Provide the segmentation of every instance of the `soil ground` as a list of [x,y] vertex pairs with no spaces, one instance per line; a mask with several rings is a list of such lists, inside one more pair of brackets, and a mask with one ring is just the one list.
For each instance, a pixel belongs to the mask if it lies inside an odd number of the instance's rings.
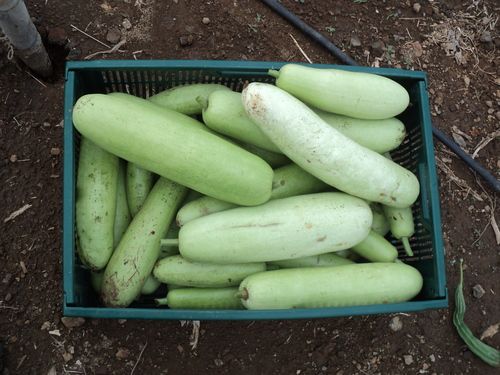
[[[317,63],[336,63],[334,58],[256,0],[167,0],[105,0],[82,2],[75,0],[27,0],[28,9],[42,33],[51,42],[50,49],[58,64],[55,76],[39,84],[21,63],[7,59],[7,46],[0,46],[0,262],[0,338],[4,351],[4,374],[129,374],[137,362],[135,373],[304,374],[491,374],[497,373],[473,355],[458,337],[451,320],[460,257],[465,261],[465,295],[468,307],[466,321],[477,335],[500,320],[499,285],[499,248],[490,222],[497,196],[456,157],[438,143],[435,147],[439,171],[442,215],[450,309],[407,314],[296,321],[202,322],[197,347],[192,350],[189,344],[192,326],[173,321],[125,321],[87,319],[83,325],[69,330],[61,323],[62,279],[61,246],[62,224],[62,166],[63,66],[65,37],[69,38],[69,59],[79,59],[106,48],[69,26],[74,25],[105,43],[109,29],[117,28],[127,40],[120,51],[95,58],[136,59],[206,59],[306,61],[288,35],[292,33],[311,60]],[[498,16],[498,1],[423,1],[417,13],[410,1],[285,0],[281,1],[363,64],[424,70],[428,72],[433,124],[458,140],[471,154],[480,142],[499,129],[500,103]],[[477,160],[500,177],[500,144],[496,138],[479,151]],[[480,283],[486,293],[479,299],[472,296],[472,287]],[[28,204],[26,212],[4,223],[8,215]],[[500,334],[484,340],[500,348]],[[389,325],[398,319],[403,325],[396,332]],[[129,31],[122,25],[125,18],[131,22]]]

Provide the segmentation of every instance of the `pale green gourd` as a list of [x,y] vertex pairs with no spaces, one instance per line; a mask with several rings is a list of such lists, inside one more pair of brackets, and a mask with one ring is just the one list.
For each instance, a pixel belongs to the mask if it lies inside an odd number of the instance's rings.
[[325,111],[360,119],[385,119],[393,117],[403,112],[409,106],[409,94],[403,86],[389,78],[374,74],[361,72],[354,72],[337,69],[321,69],[295,64],[286,64],[278,71],[270,70],[269,74],[276,78],[276,86],[288,92],[307,104]]
[[366,263],[347,265],[336,267],[324,267],[285,269],[270,271],[249,276],[240,284],[239,292],[243,305],[248,309],[283,309],[337,307],[395,303],[411,300],[420,292],[424,281],[418,270],[403,263]]
[[115,96],[99,94],[89,94],[79,98],[73,109],[73,121],[78,131],[106,150],[140,166],[145,169],[207,195],[242,205],[257,205],[267,201],[270,197],[273,172],[270,166],[260,158],[208,132],[186,124],[196,121],[187,116],[171,111],[139,98],[124,100]]

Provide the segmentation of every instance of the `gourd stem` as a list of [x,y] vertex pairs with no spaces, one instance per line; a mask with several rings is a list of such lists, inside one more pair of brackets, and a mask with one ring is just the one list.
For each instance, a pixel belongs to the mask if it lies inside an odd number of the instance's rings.
[[246,300],[249,298],[248,290],[245,288],[243,288],[243,290],[236,292],[235,295],[236,297],[241,299]]
[[161,245],[170,246],[178,246],[179,244],[179,239],[163,239],[160,241]]
[[155,299],[155,303],[158,305],[167,305],[167,297],[163,297],[165,298],[157,298]]
[[269,71],[268,69],[268,75],[269,75],[275,78],[279,78],[279,71],[270,69]]
[[202,109],[202,110],[206,110],[208,107],[208,98],[205,97],[200,95],[196,97],[196,101],[201,105]]
[[402,237],[401,240],[406,253],[408,256],[412,256],[414,255],[410,245],[408,237]]

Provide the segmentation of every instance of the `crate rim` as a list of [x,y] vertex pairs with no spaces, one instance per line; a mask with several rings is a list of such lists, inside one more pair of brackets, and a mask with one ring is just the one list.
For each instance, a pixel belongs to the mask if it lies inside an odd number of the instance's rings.
[[[446,280],[439,199],[432,133],[429,100],[427,92],[427,73],[423,71],[416,71],[392,68],[378,68],[359,66],[349,66],[333,64],[311,64],[296,62],[218,60],[97,60],[95,61],[70,61],[66,63],[65,71],[64,106],[64,145],[70,145],[68,152],[64,152],[63,233],[63,315],[102,318],[172,319],[221,320],[263,320],[321,318],[417,311],[444,308],[448,307],[448,294],[446,286]],[[437,261],[436,268],[438,283],[437,298],[393,304],[371,305],[336,308],[281,310],[210,310],[203,311],[189,310],[172,310],[148,308],[116,308],[72,306],[67,299],[69,292],[74,292],[72,279],[74,254],[65,257],[65,249],[68,243],[74,245],[72,237],[73,229],[67,228],[72,219],[68,220],[70,212],[67,208],[74,204],[73,193],[69,194],[67,187],[73,185],[74,176],[70,175],[74,161],[73,148],[73,134],[72,111],[74,99],[74,87],[75,73],[81,71],[124,70],[150,69],[219,70],[230,72],[243,72],[251,70],[261,74],[270,69],[278,69],[290,63],[325,69],[333,68],[351,71],[359,71],[379,74],[389,77],[400,77],[420,82],[420,97],[424,117],[422,129],[424,141],[429,147],[425,147],[428,162],[426,167],[430,183],[429,205],[437,209],[433,218],[433,230]],[[292,316],[284,317],[279,313],[294,311]],[[147,317],[135,315],[144,313]]]
[[98,60],[90,61],[78,60],[66,62],[65,73],[66,80],[70,71],[89,70],[102,70],[107,69],[111,70],[124,69],[174,69],[178,68],[189,69],[226,69],[230,70],[247,69],[259,69],[263,71],[270,69],[278,69],[287,64],[294,64],[307,66],[324,69],[338,69],[350,71],[367,71],[377,74],[378,71],[381,75],[390,77],[401,76],[403,73],[405,77],[420,80],[424,80],[427,85],[427,72],[418,70],[408,70],[396,68],[380,68],[360,66],[354,66],[334,64],[312,64],[301,62],[263,61],[248,60],[244,61],[240,60],[177,60],[155,59],[153,60]]
[[[414,301],[390,304],[370,305],[352,306],[332,308],[272,310],[179,310],[160,308],[134,308],[76,307],[64,305],[63,315],[94,318],[129,319],[156,320],[222,320],[293,320],[327,318],[336,318],[350,316],[359,316],[381,314],[409,313],[431,309],[443,309],[448,307],[448,294],[444,298],[440,299],[421,301]],[[293,310],[293,315],[285,318],[281,316],[289,312]],[[138,317],[141,313],[145,315]]]

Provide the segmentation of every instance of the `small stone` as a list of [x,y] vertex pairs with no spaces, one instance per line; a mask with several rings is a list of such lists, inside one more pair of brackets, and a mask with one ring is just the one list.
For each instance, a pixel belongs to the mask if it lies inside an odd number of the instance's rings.
[[214,361],[215,365],[218,367],[220,367],[224,365],[224,362],[220,359],[216,358]]
[[184,35],[180,37],[179,40],[180,45],[184,47],[184,46],[188,46],[192,45],[194,39],[192,35]]
[[60,155],[60,149],[58,148],[51,148],[50,153],[51,155],[56,156]]
[[116,358],[120,360],[122,360],[127,358],[130,356],[130,352],[128,349],[124,348],[119,348],[115,355]]
[[413,6],[413,10],[415,13],[419,13],[421,9],[421,5],[418,3],[414,3]]
[[435,360],[435,355],[433,354],[432,353],[429,357],[429,358],[431,362],[435,362],[436,358]]
[[497,111],[495,114],[496,117],[499,121],[500,119],[500,111]]
[[376,41],[371,44],[371,48],[374,53],[378,55],[382,55],[385,50],[385,43],[382,41]]
[[405,36],[402,36],[398,34],[393,34],[394,41],[396,42],[400,42],[405,40]]
[[470,78],[468,76],[464,76],[464,78],[463,78],[466,88],[468,88],[470,84]]
[[126,30],[130,30],[132,27],[132,25],[129,19],[127,18],[125,18],[122,22],[122,27]]
[[68,54],[66,57],[67,60],[76,60],[80,59],[82,52],[80,48],[72,48],[68,53]]
[[389,327],[395,332],[402,330],[403,324],[399,316],[396,316],[392,318],[390,324],[389,322]]
[[102,335],[100,340],[102,348],[107,349],[112,348],[110,347],[114,344],[113,343],[107,336],[103,335]]
[[81,44],[80,43],[77,39],[72,39],[70,40],[69,40],[66,46],[67,49],[72,49],[77,47]]
[[65,327],[70,329],[82,326],[85,322],[85,319],[81,317],[63,317],[62,316],[61,321]]
[[435,103],[440,106],[443,104],[444,98],[442,94],[438,94],[435,100]]
[[356,36],[352,36],[350,40],[350,45],[354,47],[359,47],[361,46],[361,42],[359,38]]
[[125,319],[120,319],[119,318],[118,323],[121,325],[125,324],[127,320]]
[[493,108],[489,108],[487,111],[488,114],[493,114],[494,113],[494,109]]
[[452,132],[452,136],[454,140],[461,148],[465,148],[467,147],[466,142],[463,136],[457,133]]
[[49,122],[43,122],[43,127],[46,127],[47,128],[51,126]]
[[429,364],[425,363],[423,363],[422,368],[424,371],[428,369],[430,366]]
[[485,292],[486,293],[484,289],[480,284],[475,284],[477,285],[473,286],[473,296],[478,299],[484,296]]
[[12,294],[11,293],[7,293],[7,294],[4,299],[5,302],[9,302],[12,298]]
[[488,100],[488,101],[485,102],[485,103],[490,109],[493,105],[493,102]]
[[473,353],[469,350],[465,350],[463,354],[464,359],[469,360],[467,361],[471,361],[474,357]]
[[63,28],[59,27],[53,27],[55,28],[50,28],[48,32],[47,40],[49,44],[61,46],[65,46],[68,40],[66,32]]
[[411,365],[413,363],[413,359],[412,355],[405,355],[403,356],[405,364],[407,365]]
[[413,53],[416,58],[421,57],[423,54],[423,49],[421,43],[417,41],[416,41],[411,44],[413,48]]
[[48,321],[45,321],[42,325],[40,329],[43,331],[48,330],[50,329],[51,325],[52,324]]
[[12,154],[9,159],[10,159],[11,163],[12,161],[13,163],[17,161],[17,156],[16,154]]
[[492,37],[490,31],[487,31],[487,30],[483,32],[480,37],[480,42],[485,43],[491,43],[492,41]]
[[12,279],[12,275],[11,273],[7,273],[2,280],[2,283],[8,285],[11,283]]
[[70,353],[66,352],[65,351],[62,355],[63,358],[66,363],[70,361],[73,357],[74,356]]
[[208,25],[210,23],[210,19],[207,17],[203,17],[202,19],[202,23],[206,25]]
[[106,36],[106,40],[111,43],[114,44],[118,43],[121,39],[121,34],[120,30],[116,28],[113,28],[109,30]]

